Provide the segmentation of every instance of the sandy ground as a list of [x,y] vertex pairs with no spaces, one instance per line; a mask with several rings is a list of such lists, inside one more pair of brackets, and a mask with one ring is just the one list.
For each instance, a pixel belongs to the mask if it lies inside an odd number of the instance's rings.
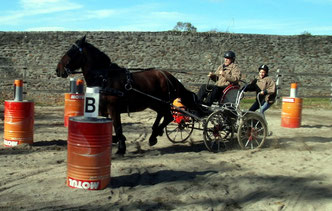
[[[158,144],[152,147],[148,147],[148,139],[155,114],[148,110],[138,113],[132,113],[130,117],[123,113],[124,130],[127,140],[127,154],[123,157],[114,156],[117,147],[113,146],[111,173],[111,182],[105,190],[91,191],[66,187],[67,130],[63,125],[63,107],[35,107],[35,120],[34,143],[33,147],[23,146],[12,148],[0,147],[0,210],[167,210],[305,210],[332,210],[332,111],[303,109],[302,127],[294,129],[280,127],[281,110],[270,110],[266,113],[269,127],[274,133],[268,138],[266,147],[258,150],[241,150],[236,147],[221,153],[212,153],[207,151],[203,143],[202,131],[195,131],[188,143],[176,145],[167,140],[165,135],[159,138]],[[3,121],[1,121],[0,134],[3,141]]]

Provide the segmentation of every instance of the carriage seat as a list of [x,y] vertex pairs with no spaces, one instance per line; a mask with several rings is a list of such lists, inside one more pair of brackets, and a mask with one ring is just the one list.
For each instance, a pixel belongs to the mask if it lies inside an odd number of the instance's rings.
[[223,93],[221,98],[219,102],[219,106],[220,105],[227,103],[236,103],[236,99],[239,91],[240,90],[240,86],[238,85],[229,84],[223,91]]
[[[223,93],[220,99],[212,104],[211,107],[202,104],[202,107],[200,107],[200,112],[203,114],[199,114],[205,116],[211,113],[217,108],[223,105],[225,105],[233,107],[236,102],[237,97],[240,89],[240,86],[238,85],[229,84],[223,91]],[[179,98],[178,98],[173,101],[173,105],[181,109],[186,109],[186,107],[181,103],[181,99]],[[173,116],[175,120],[177,120],[177,116],[180,114],[175,109],[173,112]],[[184,115],[180,113],[182,115],[180,116]]]

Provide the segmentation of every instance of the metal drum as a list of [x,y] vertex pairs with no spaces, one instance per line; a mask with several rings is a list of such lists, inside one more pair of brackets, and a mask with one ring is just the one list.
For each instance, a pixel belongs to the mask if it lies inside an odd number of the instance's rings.
[[67,127],[68,127],[69,117],[78,116],[83,116],[84,112],[84,94],[77,94],[69,93],[65,93],[65,98],[64,117],[64,126]]
[[281,125],[282,127],[291,128],[299,128],[301,125],[302,104],[302,98],[297,98],[286,97],[282,98],[282,108],[281,121]]
[[4,112],[4,146],[11,147],[19,145],[24,143],[29,144],[33,144],[34,117],[34,103],[29,101],[5,101]]
[[111,153],[112,135],[112,123],[111,119],[100,117],[88,117],[81,116],[77,117],[69,117],[67,152],[67,187],[89,190],[97,190],[104,189],[109,184],[110,180]]

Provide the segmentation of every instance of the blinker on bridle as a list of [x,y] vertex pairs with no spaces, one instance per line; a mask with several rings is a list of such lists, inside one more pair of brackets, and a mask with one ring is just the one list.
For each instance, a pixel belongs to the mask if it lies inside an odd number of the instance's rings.
[[[81,71],[82,72],[76,71],[71,71],[67,66],[69,62],[64,66],[64,69],[67,74],[68,75],[75,74],[84,73]],[[83,48],[79,47],[75,42],[72,47],[72,48],[75,47],[79,50],[80,54],[82,54],[82,49]]]

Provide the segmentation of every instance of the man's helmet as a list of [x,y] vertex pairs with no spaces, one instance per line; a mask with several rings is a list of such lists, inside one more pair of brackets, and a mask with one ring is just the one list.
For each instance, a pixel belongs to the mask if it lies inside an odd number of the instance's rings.
[[267,76],[269,71],[269,70],[268,66],[263,64],[264,65],[260,65],[258,69],[259,72],[261,69],[265,70]]
[[227,51],[226,53],[225,51],[224,58],[226,58],[230,59],[235,60],[235,56],[236,57],[234,52],[232,51]]

